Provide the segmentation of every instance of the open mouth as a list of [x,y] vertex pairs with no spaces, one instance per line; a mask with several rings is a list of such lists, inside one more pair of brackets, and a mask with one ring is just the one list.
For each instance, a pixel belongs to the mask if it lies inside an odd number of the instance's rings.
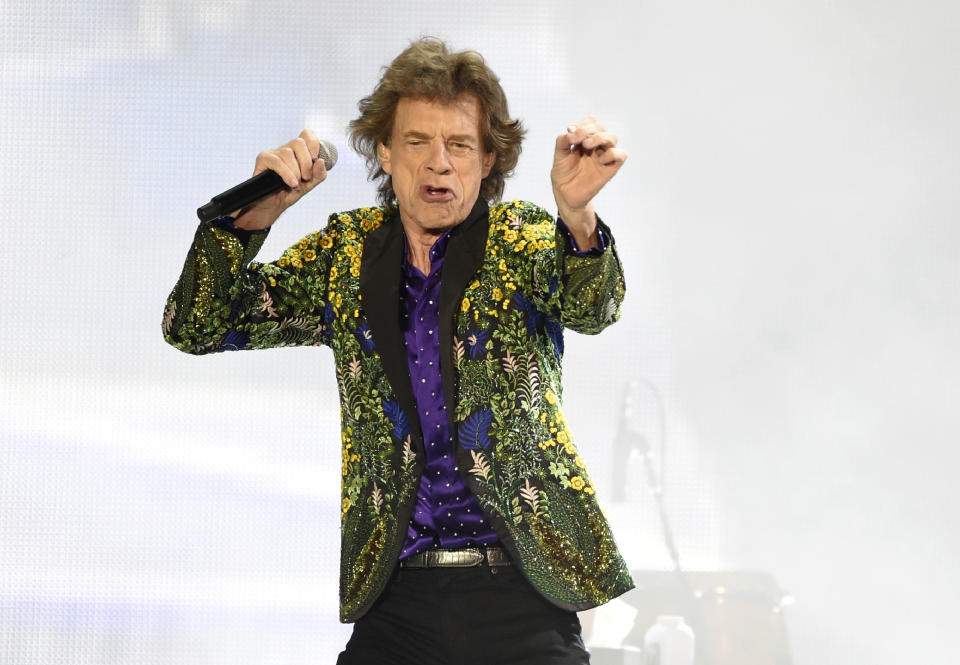
[[443,202],[451,200],[453,197],[453,193],[450,189],[442,187],[436,187],[428,185],[423,185],[421,188],[421,195],[427,202]]

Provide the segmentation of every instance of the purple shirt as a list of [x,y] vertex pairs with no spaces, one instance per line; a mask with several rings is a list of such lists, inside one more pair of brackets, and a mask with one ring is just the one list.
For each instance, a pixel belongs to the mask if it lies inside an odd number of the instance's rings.
[[435,242],[430,252],[430,274],[426,276],[406,259],[407,245],[404,241],[403,286],[401,290],[400,327],[403,334],[409,372],[423,435],[425,451],[425,463],[414,509],[400,559],[431,548],[453,549],[496,543],[498,539],[482,512],[478,503],[460,474],[453,455],[453,439],[447,414],[440,369],[439,328],[439,300],[441,271],[450,231]]

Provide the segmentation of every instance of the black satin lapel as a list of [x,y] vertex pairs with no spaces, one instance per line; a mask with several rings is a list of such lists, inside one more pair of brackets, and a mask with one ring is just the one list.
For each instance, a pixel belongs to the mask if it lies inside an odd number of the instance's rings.
[[359,281],[363,305],[370,327],[375,348],[380,357],[388,380],[412,427],[414,442],[421,439],[421,431],[413,394],[402,336],[399,325],[401,267],[403,248],[402,226],[398,217],[394,216],[382,226],[369,234],[364,243]]
[[457,434],[455,417],[457,388],[455,383],[453,341],[453,329],[455,314],[462,300],[465,289],[482,264],[489,230],[489,210],[486,202],[479,198],[467,219],[451,235],[444,257],[441,279],[439,310],[439,338],[441,369],[448,415],[452,433]]

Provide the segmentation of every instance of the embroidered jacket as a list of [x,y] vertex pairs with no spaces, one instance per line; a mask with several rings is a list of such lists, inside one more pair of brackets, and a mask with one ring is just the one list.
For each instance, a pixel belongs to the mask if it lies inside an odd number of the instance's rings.
[[[451,232],[442,274],[440,320],[441,369],[457,464],[507,550],[534,587],[557,606],[579,611],[601,604],[632,588],[633,583],[596,500],[593,484],[577,451],[560,406],[563,327],[593,335],[617,319],[625,285],[609,228],[603,227],[608,247],[598,256],[574,255],[548,212],[527,202],[503,202],[490,209],[479,200],[468,218]],[[385,217],[381,208],[364,208],[330,216],[326,229],[305,236],[273,263],[251,263],[267,232],[251,232],[245,243],[234,233],[209,223],[200,224],[179,281],[167,302],[163,323],[165,340],[184,352],[200,354],[230,349],[325,344],[333,349],[341,406],[342,436],[342,513],[340,591],[341,621],[354,621],[368,610],[390,579],[406,534],[424,460],[423,444],[399,326],[399,288],[403,242],[399,216]]]

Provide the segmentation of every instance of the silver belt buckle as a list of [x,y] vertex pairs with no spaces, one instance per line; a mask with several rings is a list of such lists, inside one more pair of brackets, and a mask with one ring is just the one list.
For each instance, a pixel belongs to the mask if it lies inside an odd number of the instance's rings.
[[457,550],[436,550],[432,552],[434,556],[435,565],[442,567],[472,567],[480,565],[484,559],[484,555],[480,550],[473,548],[466,548]]

